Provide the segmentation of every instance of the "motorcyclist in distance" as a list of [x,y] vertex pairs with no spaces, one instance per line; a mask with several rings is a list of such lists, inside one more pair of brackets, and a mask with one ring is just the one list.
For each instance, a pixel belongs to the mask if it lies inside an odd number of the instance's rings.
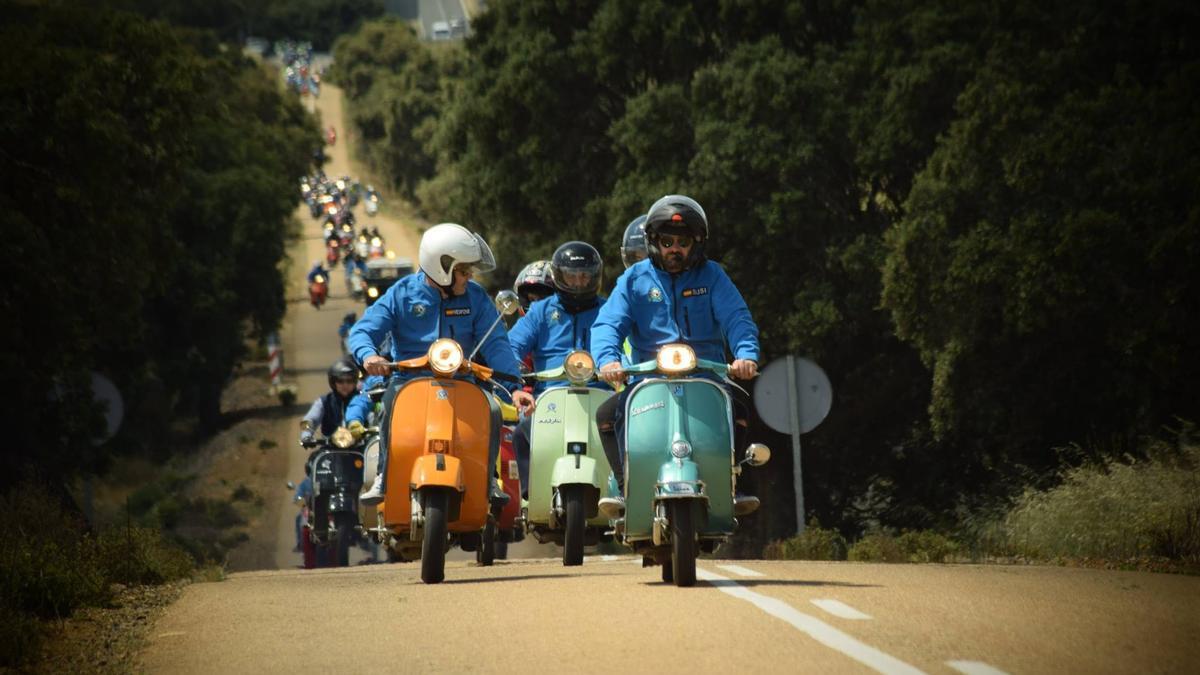
[[514,283],[513,290],[517,294],[523,311],[527,312],[533,302],[553,295],[556,291],[550,267],[550,260],[539,260],[528,264],[519,272]]
[[319,260],[314,262],[314,263],[307,275],[307,280],[310,284],[315,282],[318,275],[323,276],[327,281],[329,278],[329,273],[324,266],[324,261]]
[[347,408],[351,400],[357,392],[359,371],[357,367],[349,357],[343,357],[334,362],[326,372],[330,391],[315,400],[309,410],[302,419],[300,438],[301,444],[315,440],[315,434],[318,430],[323,437],[330,437],[338,427],[343,425]]
[[624,233],[620,251],[622,260],[626,269],[648,257],[648,252],[645,233],[646,214],[642,214],[628,224]]

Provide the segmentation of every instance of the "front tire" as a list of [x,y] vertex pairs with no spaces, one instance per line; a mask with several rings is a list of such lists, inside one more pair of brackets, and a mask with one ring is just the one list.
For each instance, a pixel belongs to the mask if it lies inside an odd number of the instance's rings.
[[482,538],[477,555],[477,560],[481,566],[492,566],[495,560],[496,540],[496,524],[495,517],[489,514],[485,527],[482,534]]
[[448,494],[446,488],[429,489],[425,497],[424,513],[425,519],[422,544],[421,577],[423,582],[428,584],[439,583],[444,580],[445,557],[447,532]]
[[570,485],[562,488],[562,497],[565,513],[565,529],[563,545],[563,566],[578,566],[583,564],[584,532],[586,521],[583,500],[583,485]]
[[695,527],[693,517],[693,503],[689,500],[675,500],[670,504],[669,512],[672,546],[671,566],[675,584],[679,587],[687,587],[694,586],[696,581],[696,546]]
[[349,552],[354,533],[354,529],[357,524],[355,514],[347,512],[338,512],[333,515],[336,531],[335,547],[336,553],[336,566],[344,567],[348,565]]

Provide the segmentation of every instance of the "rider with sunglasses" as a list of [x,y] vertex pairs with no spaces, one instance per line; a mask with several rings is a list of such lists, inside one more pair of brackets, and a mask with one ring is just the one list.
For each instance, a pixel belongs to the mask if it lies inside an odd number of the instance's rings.
[[[758,329],[742,296],[720,265],[705,258],[704,249],[708,236],[708,222],[702,207],[688,196],[668,195],[655,202],[646,214],[645,237],[649,257],[630,266],[616,282],[607,302],[601,309],[591,332],[591,351],[599,367],[599,376],[613,385],[626,381],[626,374],[621,365],[622,341],[627,338],[632,348],[629,362],[636,363],[655,359],[658,348],[666,344],[682,342],[692,346],[698,358],[725,362],[727,345],[732,357],[729,375],[747,381],[757,374],[759,354]],[[623,492],[623,415],[625,399],[631,388],[625,388],[620,395],[612,397],[597,410],[596,417],[606,454]],[[729,389],[738,410],[735,436],[744,433],[749,396],[737,386]]]
[[349,357],[343,357],[330,366],[327,372],[327,376],[330,392],[316,399],[301,421],[300,443],[314,440],[315,431],[319,430],[322,436],[329,437],[338,427],[343,425],[348,405],[357,392],[358,387],[359,369]]

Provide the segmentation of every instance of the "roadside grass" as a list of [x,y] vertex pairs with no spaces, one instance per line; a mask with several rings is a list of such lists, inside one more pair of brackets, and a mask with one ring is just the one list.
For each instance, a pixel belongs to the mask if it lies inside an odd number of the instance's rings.
[[1200,574],[1200,446],[1184,438],[1174,442],[1155,440],[1147,446],[1144,459],[1109,460],[1063,471],[1057,486],[1044,490],[1026,490],[1006,509],[960,514],[954,532],[871,530],[848,545],[840,533],[811,522],[802,535],[769,543],[761,553],[765,559],[810,560],[840,560],[899,563],[980,562],[1032,562]]
[[159,530],[132,526],[89,532],[80,516],[64,507],[62,501],[36,480],[28,479],[0,497],[0,507],[7,516],[0,523],[0,667],[19,668],[40,652],[49,621],[63,620],[82,607],[107,607],[118,584],[159,584],[192,576],[195,566],[191,558],[178,547],[164,540]]

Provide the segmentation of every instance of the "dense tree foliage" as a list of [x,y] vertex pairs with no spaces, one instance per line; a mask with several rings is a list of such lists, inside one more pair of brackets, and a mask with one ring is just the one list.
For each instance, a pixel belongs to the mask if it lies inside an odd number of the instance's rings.
[[[720,2],[499,0],[474,21],[462,69],[437,81],[391,76],[421,62],[420,49],[406,47],[398,60],[352,36],[338,57],[345,84],[377,111],[417,98],[434,106],[373,139],[400,151],[381,164],[410,186],[432,219],[466,222],[485,231],[501,259],[497,284],[568,237],[593,240],[614,264],[622,226],[662,193],[687,192],[706,205],[712,225],[711,251],[741,287],[760,325],[767,359],[791,352],[814,357],[831,374],[836,395],[832,417],[804,441],[809,511],[840,527],[951,525],[955,507],[967,507],[1052,475],[1060,462],[1080,459],[1059,449],[1071,443],[1116,456],[1131,449],[1138,436],[1199,415],[1196,264],[1200,235],[1192,194],[1200,176],[1198,46],[1187,30],[1200,22],[1190,2],[1074,3],[1061,7],[1029,2],[726,0]],[[783,504],[790,499],[788,456],[780,451],[758,488]],[[782,507],[759,521],[759,534],[779,534],[795,525]]]
[[[68,5],[57,7],[4,3],[2,35],[12,44],[26,44],[20,68],[9,68],[0,79],[5,177],[0,193],[13,285],[0,302],[0,311],[10,323],[0,346],[0,370],[15,395],[6,409],[5,477],[13,465],[32,459],[54,474],[93,465],[115,447],[148,445],[180,420],[195,419],[208,429],[218,421],[220,390],[243,352],[246,340],[277,328],[284,312],[280,264],[290,217],[298,199],[293,179],[306,171],[319,132],[296,101],[285,99],[270,73],[200,33],[190,33],[132,14]],[[117,439],[97,450],[91,443],[103,423],[90,391],[90,372],[102,372],[118,385],[125,399],[125,423]]]

